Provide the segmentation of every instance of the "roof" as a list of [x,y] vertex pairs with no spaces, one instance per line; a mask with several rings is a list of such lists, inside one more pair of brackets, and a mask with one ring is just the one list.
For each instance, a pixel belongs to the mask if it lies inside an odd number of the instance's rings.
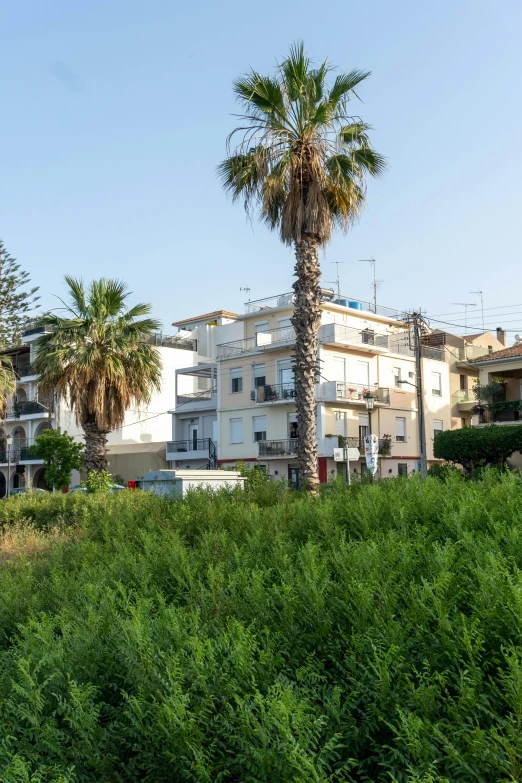
[[518,343],[513,346],[496,351],[474,359],[472,363],[505,359],[522,357],[522,343]]
[[472,340],[477,338],[481,336],[487,332],[479,332],[481,333],[477,333],[466,335],[464,335],[463,338],[465,342],[471,342]]
[[235,318],[239,317],[234,313],[224,310],[218,310],[195,317],[189,318],[172,323],[172,325],[176,326],[192,322],[203,320],[209,318],[221,316]]

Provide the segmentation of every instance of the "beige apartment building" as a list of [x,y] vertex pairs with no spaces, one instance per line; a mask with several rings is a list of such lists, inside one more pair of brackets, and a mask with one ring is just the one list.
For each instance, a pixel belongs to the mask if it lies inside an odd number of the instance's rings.
[[[414,356],[407,327],[398,311],[380,307],[374,313],[360,302],[337,297],[323,302],[318,355],[320,374],[316,387],[319,472],[322,483],[335,475],[347,476],[348,464],[334,459],[335,449],[342,445],[359,448],[366,433],[377,434],[380,440],[380,472],[383,477],[409,473],[418,469],[419,448]],[[243,337],[216,345],[219,444],[219,465],[224,466],[244,460],[263,466],[274,477],[282,477],[297,485],[295,390],[292,365],[295,337],[291,322],[293,309],[292,294],[284,294],[268,299],[247,303],[245,315],[239,316],[236,325],[243,324]],[[450,371],[444,347],[427,346],[422,349],[428,463],[433,461],[432,442],[435,432],[452,426]],[[360,458],[349,463],[349,471],[365,472],[365,461],[360,448]],[[368,412],[365,397],[370,391],[376,403],[372,414]]]

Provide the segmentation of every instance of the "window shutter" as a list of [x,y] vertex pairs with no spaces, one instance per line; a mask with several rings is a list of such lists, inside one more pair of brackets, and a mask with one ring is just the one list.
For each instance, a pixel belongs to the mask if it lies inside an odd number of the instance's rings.
[[396,417],[396,438],[402,441],[406,440],[405,439],[406,433],[406,419],[403,417]]
[[243,443],[243,421],[241,417],[236,419],[230,419],[230,436],[231,443]]

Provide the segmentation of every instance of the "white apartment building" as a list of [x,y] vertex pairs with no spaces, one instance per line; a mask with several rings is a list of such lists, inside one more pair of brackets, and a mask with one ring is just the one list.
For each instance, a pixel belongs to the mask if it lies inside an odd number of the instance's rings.
[[221,341],[239,339],[243,333],[243,325],[237,322],[237,315],[224,310],[220,310],[174,322],[173,326],[177,327],[178,331],[175,337],[179,339],[192,339],[197,347],[197,359],[186,366],[176,370],[174,400],[175,404],[172,414],[172,440],[167,443],[166,459],[172,469],[211,469],[217,466],[218,452],[217,395],[217,378],[216,345]]
[[[7,416],[0,426],[0,497],[5,496],[8,478],[8,450],[5,435],[12,435],[10,483],[11,488],[29,485],[40,488],[46,488],[43,463],[33,458],[28,449],[43,429],[60,427],[79,440],[83,441],[83,433],[70,409],[62,402],[51,401],[40,394],[37,387],[37,377],[32,370],[36,341],[43,331],[41,327],[27,329],[23,334],[23,344],[4,351],[12,360],[16,375],[16,392],[8,402]],[[165,458],[165,447],[171,431],[171,413],[176,387],[176,369],[198,363],[198,345],[188,334],[171,337],[158,334],[151,339],[161,356],[163,367],[161,391],[154,394],[146,409],[127,411],[123,426],[108,435],[108,453],[109,469],[112,474],[119,474],[125,481],[141,477],[144,472],[169,467]],[[73,484],[79,482],[79,475],[72,477]],[[181,382],[178,388],[181,394],[185,389]],[[187,380],[186,390],[192,386]]]
[[[380,307],[373,313],[368,304],[337,296],[333,301],[323,301],[318,354],[320,373],[316,387],[319,472],[321,483],[336,474],[346,476],[348,464],[334,461],[334,449],[340,444],[359,449],[365,435],[371,431],[380,438],[380,472],[383,477],[409,473],[418,468],[419,452],[415,365],[406,325],[398,311]],[[219,455],[218,464],[222,466],[244,460],[263,466],[273,477],[285,477],[296,487],[299,482],[296,454],[296,425],[295,392],[292,364],[295,336],[291,321],[294,300],[291,293],[246,304],[246,313],[236,321],[244,329],[240,339],[228,339],[217,346],[217,395]],[[450,372],[443,347],[425,346],[422,357],[428,461],[433,462],[432,440],[437,431],[451,427],[450,390]],[[349,465],[350,471],[365,472],[365,461],[361,450],[360,458]],[[366,408],[365,396],[369,391],[376,399],[371,417]]]

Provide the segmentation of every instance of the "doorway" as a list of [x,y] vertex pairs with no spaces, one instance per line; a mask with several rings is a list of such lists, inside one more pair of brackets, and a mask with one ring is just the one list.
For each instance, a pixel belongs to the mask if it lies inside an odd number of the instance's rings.
[[288,480],[291,488],[295,490],[299,490],[299,469],[294,466],[288,466]]
[[189,443],[191,450],[197,451],[198,447],[198,432],[199,430],[197,422],[196,424],[191,423],[189,426]]

